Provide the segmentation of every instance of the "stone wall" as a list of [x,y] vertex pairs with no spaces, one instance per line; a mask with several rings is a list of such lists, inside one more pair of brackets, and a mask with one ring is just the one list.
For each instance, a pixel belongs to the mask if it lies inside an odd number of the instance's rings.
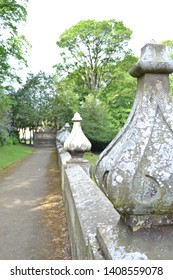
[[143,250],[140,251],[136,245],[137,239],[132,240],[135,245],[131,244],[132,235],[129,228],[120,217],[110,201],[101,190],[91,179],[88,172],[86,172],[85,166],[81,165],[77,162],[72,164],[71,156],[58,141],[57,143],[57,151],[58,163],[61,175],[61,183],[63,192],[63,196],[67,220],[72,254],[72,259],[77,260],[111,260],[120,259],[118,260],[126,259],[130,260],[139,259],[148,259]]
[[33,141],[34,147],[55,147],[56,141],[56,133],[48,132],[38,132],[34,133]]
[[57,143],[57,147],[58,163],[60,168],[61,174],[61,180],[63,192],[64,200],[69,232],[73,259],[79,259],[83,260],[90,259],[105,259],[101,248],[97,240],[97,234],[98,228],[102,227],[101,228],[113,226],[119,221],[119,215],[116,211],[113,206],[103,193],[94,183],[88,175],[81,166],[77,164],[75,165],[68,164],[68,162],[71,158],[70,154],[63,149],[63,146]]

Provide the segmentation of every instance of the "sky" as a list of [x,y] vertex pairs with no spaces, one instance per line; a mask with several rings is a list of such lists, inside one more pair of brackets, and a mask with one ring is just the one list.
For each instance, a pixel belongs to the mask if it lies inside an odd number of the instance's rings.
[[74,0],[29,0],[28,9],[28,14],[27,23],[18,30],[24,34],[32,47],[28,57],[29,66],[29,70],[35,74],[41,70],[49,74],[53,73],[53,68],[51,67],[60,61],[59,50],[56,44],[56,42],[61,34],[67,29],[76,24],[81,20],[93,19],[99,21],[113,19],[117,21],[122,21],[124,25],[132,30],[132,38],[129,44],[129,46],[133,51],[136,56],[140,56],[140,50],[144,45],[153,39],[159,43],[165,40],[173,40],[173,19],[172,0],[166,0],[162,1],[156,0]]

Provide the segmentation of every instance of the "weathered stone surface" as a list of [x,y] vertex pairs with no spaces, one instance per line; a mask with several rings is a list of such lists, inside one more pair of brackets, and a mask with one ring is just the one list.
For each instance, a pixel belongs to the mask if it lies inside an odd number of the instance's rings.
[[120,222],[113,226],[102,226],[98,227],[97,231],[97,235],[98,245],[104,258],[108,260],[169,260],[173,260],[173,225],[159,226],[147,228],[136,228],[134,232],[131,231],[123,221]]
[[80,123],[82,119],[79,113],[75,113],[75,114],[72,120],[73,120],[73,127],[71,132],[69,136],[64,143],[64,149],[70,152],[72,156],[83,156],[84,152],[89,151],[90,151],[91,147],[91,143],[90,142],[84,134],[82,130],[81,125]]
[[69,131],[70,129],[70,125],[67,123],[66,123],[61,132],[58,136],[57,134],[57,140],[62,144],[64,144],[65,140],[69,137],[70,133]]
[[65,129],[63,126],[61,129],[57,131],[56,138],[56,140],[60,142],[61,136],[61,134],[62,136],[65,131]]
[[128,231],[126,228],[124,234],[123,229],[121,226],[117,225],[113,227],[112,226],[104,227],[99,227],[97,230],[97,238],[99,242],[100,247],[105,258],[105,259],[110,260],[144,260],[148,259],[147,255],[143,253],[140,252],[137,248],[133,248],[130,243],[130,239],[128,236]]
[[39,148],[48,147],[55,147],[56,141],[56,134],[52,132],[35,132],[34,135],[33,139],[34,147],[41,147]]
[[77,165],[83,168],[83,169],[87,174],[90,177],[92,177],[92,166],[89,161],[79,157],[71,157],[67,162],[67,167],[71,167],[72,166]]
[[104,260],[105,258],[102,254],[102,249],[101,249],[99,244],[98,241],[97,237],[95,235],[94,233],[94,235],[90,235],[88,241],[88,255],[87,259],[90,260]]
[[[159,224],[172,223],[170,216],[173,216],[173,104],[170,89],[168,73],[173,72],[173,61],[167,56],[164,45],[158,44],[152,42],[143,47],[141,58],[135,67],[130,71],[131,75],[138,77],[137,90],[136,98],[130,115],[125,125],[117,136],[101,154],[96,165],[95,174],[98,185],[102,188],[113,203],[116,209],[126,218],[132,215],[135,219],[132,221],[138,223],[138,217],[140,217],[140,222],[142,227],[141,215],[145,219],[151,214],[157,216]],[[152,216],[150,222],[152,225]]]
[[173,61],[168,55],[164,44],[157,44],[153,39],[150,43],[145,45],[141,50],[141,55],[140,59],[136,65],[129,72],[132,76],[137,78],[141,76],[142,74],[146,73],[150,73],[169,74],[173,72]]
[[[153,226],[153,221],[158,222],[159,215],[146,215],[145,228],[141,228],[141,223],[144,224],[143,216],[138,216],[138,222],[134,224],[133,230],[120,217],[116,210],[100,189],[96,186],[78,164],[74,165],[69,168],[66,163],[71,157],[69,153],[64,151],[60,143],[57,147],[58,160],[61,172],[61,177],[65,207],[67,216],[73,259],[112,260],[136,260],[140,259],[159,260],[173,260],[173,225],[159,226]],[[131,216],[128,216],[128,219],[135,218]],[[167,218],[162,216],[162,218],[168,219]]]
[[[97,227],[104,225],[116,224],[119,220],[120,216],[119,215],[110,202],[98,187],[94,185],[94,184],[81,167],[76,165],[66,169],[65,172],[65,192],[64,194],[66,211],[71,243],[73,259],[88,259],[88,239],[92,236],[96,236]],[[99,252],[96,253],[99,255]]]

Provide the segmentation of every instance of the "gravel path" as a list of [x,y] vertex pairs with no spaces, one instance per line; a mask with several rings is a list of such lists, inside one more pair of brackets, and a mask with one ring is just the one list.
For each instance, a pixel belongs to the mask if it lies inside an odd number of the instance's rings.
[[36,149],[32,155],[31,155],[15,168],[3,177],[0,181],[0,259],[3,260],[23,260],[31,259],[29,260],[58,259],[71,259],[69,241],[61,191],[56,160],[56,150],[52,148],[45,148],[43,149]]

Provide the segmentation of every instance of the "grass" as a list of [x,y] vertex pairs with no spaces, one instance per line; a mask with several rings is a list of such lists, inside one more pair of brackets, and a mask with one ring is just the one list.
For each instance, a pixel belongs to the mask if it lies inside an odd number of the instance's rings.
[[84,159],[88,160],[88,161],[93,165],[93,167],[96,162],[98,158],[99,154],[90,152],[88,152],[84,154]]
[[18,144],[19,145],[12,145],[0,147],[0,171],[18,162],[22,159],[26,157],[31,153],[33,152],[33,148]]

